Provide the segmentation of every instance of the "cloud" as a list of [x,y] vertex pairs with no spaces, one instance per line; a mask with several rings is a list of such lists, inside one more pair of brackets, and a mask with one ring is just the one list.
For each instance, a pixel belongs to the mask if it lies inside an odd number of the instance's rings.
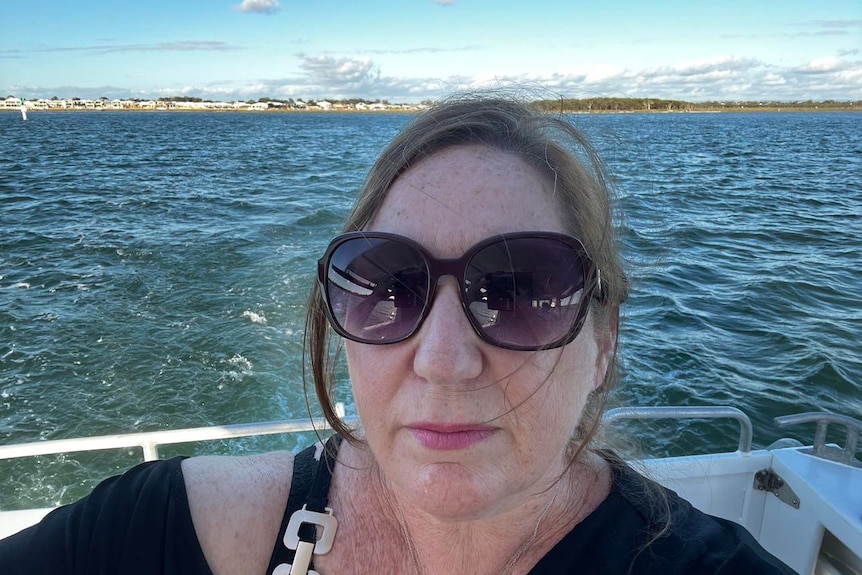
[[277,93],[290,96],[303,95],[314,99],[324,97],[339,99],[350,98],[361,98],[370,100],[385,99],[395,102],[418,102],[423,100],[439,98],[454,91],[476,87],[479,83],[475,78],[463,76],[433,77],[414,77],[402,78],[383,75],[378,65],[369,57],[347,57],[313,56],[297,54],[301,61],[300,67],[305,72],[302,76],[266,83]]
[[853,29],[862,29],[862,19],[848,19],[844,20],[817,20],[797,23],[797,28],[810,31],[797,31],[793,33],[798,36],[811,36],[815,37],[826,36],[842,36],[858,34],[860,30]]
[[[853,29],[855,28],[862,29],[862,20],[857,19],[853,20],[819,20],[793,23],[789,27],[789,31],[783,31],[779,33],[763,34],[758,34],[757,38],[761,40],[770,39],[785,39],[790,35],[796,38],[807,37],[830,37],[858,35],[859,31]],[[720,34],[719,38],[730,40],[751,40],[751,34],[745,33]]]
[[359,88],[373,84],[380,79],[380,73],[370,58],[335,58],[327,56],[307,56],[299,53],[298,57],[302,60],[300,67],[307,72],[311,81],[317,84],[339,88]]
[[862,59],[834,56],[817,58],[791,66],[772,65],[756,59],[725,55],[705,60],[683,61],[669,65],[635,69],[599,64],[577,66],[551,74],[528,73],[501,75],[430,77],[426,76],[396,77],[387,75],[372,57],[337,57],[326,55],[298,54],[299,66],[297,73],[280,78],[260,78],[245,82],[222,80],[200,85],[172,86],[136,91],[108,86],[89,88],[69,86],[54,87],[8,86],[0,90],[29,97],[68,97],[97,98],[103,96],[111,98],[136,97],[148,99],[164,96],[188,95],[215,100],[257,99],[261,97],[319,99],[363,98],[368,100],[385,99],[394,102],[414,102],[439,98],[457,90],[515,85],[531,94],[580,98],[601,96],[646,97],[694,101],[772,100],[776,101],[833,100],[859,99],[862,89]]
[[244,99],[263,97],[316,99],[329,98],[336,99],[359,98],[370,100],[385,99],[394,102],[416,102],[439,97],[456,90],[465,89],[475,85],[475,79],[462,76],[450,76],[445,78],[423,77],[398,78],[384,75],[375,61],[369,57],[335,57],[324,55],[297,54],[300,61],[300,73],[294,76],[272,79],[263,79],[241,86],[220,85],[214,84],[200,89],[203,94],[225,94],[234,93],[238,97]]
[[217,51],[235,51],[243,48],[220,41],[201,41],[197,40],[187,41],[177,41],[154,44],[112,44],[81,46],[61,46],[26,50],[12,50],[0,51],[0,56],[22,55],[29,53],[84,52],[98,54],[133,52],[157,52],[161,51],[172,52]]
[[849,20],[820,20],[807,23],[810,25],[826,28],[836,29],[837,28],[841,29],[846,28],[862,28],[862,19],[851,19]]
[[826,57],[813,60],[805,64],[790,70],[798,74],[812,74],[816,75],[831,74],[839,71],[844,68],[844,61],[836,57]]
[[417,54],[419,53],[432,54],[458,52],[477,51],[482,50],[485,48],[477,44],[464,46],[447,48],[443,47],[420,47],[401,49],[377,49],[364,51],[365,53],[378,55],[401,54]]
[[536,85],[552,90],[563,96],[577,98],[605,96],[650,97],[694,101],[717,100],[770,100],[783,101],[836,99],[841,100],[857,99],[862,91],[862,62],[832,57],[815,59],[794,67],[777,67],[755,59],[722,56],[711,59],[636,70],[597,66],[584,66],[567,72],[547,75],[525,74],[496,77],[496,82]]
[[222,41],[175,41],[151,45],[134,45],[118,46],[115,51],[179,51],[183,52],[192,51],[231,51],[239,48]]
[[739,58],[732,56],[720,56],[714,58],[690,62],[683,62],[675,64],[672,69],[681,75],[690,76],[700,76],[731,71],[736,72],[746,72],[764,66],[764,63],[752,58]]
[[455,4],[455,0],[433,0],[436,4],[444,6],[452,6]]
[[249,13],[273,14],[279,10],[280,6],[278,0],[243,0],[242,2],[234,7],[237,11]]

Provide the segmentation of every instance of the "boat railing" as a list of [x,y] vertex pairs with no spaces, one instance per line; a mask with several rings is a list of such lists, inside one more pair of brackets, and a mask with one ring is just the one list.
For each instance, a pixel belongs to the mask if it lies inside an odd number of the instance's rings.
[[[847,416],[825,412],[808,412],[804,413],[777,417],[774,421],[781,427],[794,426],[809,423],[816,423],[816,429],[813,447],[807,451],[815,456],[849,465],[862,466],[856,461],[855,456],[857,451],[859,437],[862,433],[862,421]],[[840,425],[846,427],[846,434],[845,443],[843,447],[826,444],[827,429],[830,424]]]
[[[165,445],[210,441],[256,436],[321,431],[330,429],[328,422],[321,418],[312,418],[249,423],[110,435],[41,441],[0,446],[0,460],[75,452],[131,448],[142,448],[144,462],[159,459],[158,447]],[[739,453],[750,453],[753,433],[751,421],[745,413],[733,407],[717,406],[701,406],[695,407],[667,406],[663,407],[641,407],[619,408],[608,410],[602,418],[606,423],[626,419],[702,419],[727,418],[737,420],[740,425],[738,449]],[[348,425],[356,424],[356,417],[344,419]]]
[[661,406],[657,407],[631,407],[610,409],[603,416],[603,421],[607,423],[625,419],[712,419],[719,418],[736,420],[740,426],[739,438],[737,452],[745,454],[750,453],[753,439],[753,428],[750,418],[739,409],[727,406]]
[[[8,459],[65,453],[131,448],[142,448],[144,462],[159,459],[158,446],[238,438],[243,437],[318,431],[330,429],[328,422],[323,418],[299,419],[225,425],[158,431],[42,441],[0,446],[0,459]],[[353,420],[345,418],[349,424]]]

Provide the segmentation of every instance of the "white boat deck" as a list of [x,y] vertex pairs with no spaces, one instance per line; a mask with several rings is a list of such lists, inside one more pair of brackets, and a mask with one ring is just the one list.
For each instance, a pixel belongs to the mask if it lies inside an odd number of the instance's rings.
[[[804,451],[808,448],[788,448],[771,451],[754,451],[748,454],[733,453],[650,460],[642,463],[650,475],[678,493],[704,512],[731,520],[745,526],[764,547],[801,574],[862,574],[862,468],[816,458]],[[755,488],[755,477],[758,471],[771,469],[793,493],[799,507],[781,500],[776,494]]]
[[[770,552],[801,574],[836,575],[862,575],[862,464],[855,458],[856,438],[862,431],[862,422],[833,415],[830,422],[848,426],[848,439],[845,449],[823,445],[826,423],[819,423],[815,446],[751,451],[751,425],[743,413],[731,408],[643,408],[634,410],[613,410],[606,419],[684,417],[704,418],[733,417],[741,423],[740,445],[736,452],[647,460],[632,463],[651,477],[675,491],[703,511],[742,524]],[[307,431],[326,427],[319,419],[313,422],[275,422],[45,442],[23,445],[0,446],[0,459],[40,454],[137,446],[143,447],[145,459],[156,459],[158,445],[253,435]],[[0,511],[0,539],[40,520],[51,509],[34,509],[21,511]],[[830,414],[804,414],[790,423],[806,422]]]

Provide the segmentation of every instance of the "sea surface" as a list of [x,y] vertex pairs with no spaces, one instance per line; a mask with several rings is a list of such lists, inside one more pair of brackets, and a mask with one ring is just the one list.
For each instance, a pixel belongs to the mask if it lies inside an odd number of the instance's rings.
[[[27,122],[12,112],[0,114],[0,444],[108,434],[307,417],[300,365],[305,302],[317,259],[341,225],[375,155],[410,118],[407,114],[32,112]],[[574,115],[568,119],[590,137],[614,174],[621,208],[620,233],[633,287],[621,327],[622,382],[614,402],[621,405],[731,405],[748,412],[754,423],[756,448],[788,435],[810,441],[814,426],[780,430],[772,420],[777,415],[826,410],[862,419],[862,113]],[[53,505],[82,496],[98,480],[138,462],[140,453],[124,450],[0,461],[0,509]],[[692,422],[628,425],[623,431],[640,438],[650,456],[736,447],[738,427],[732,422]],[[163,448],[163,454],[296,449],[315,439],[309,434]]]

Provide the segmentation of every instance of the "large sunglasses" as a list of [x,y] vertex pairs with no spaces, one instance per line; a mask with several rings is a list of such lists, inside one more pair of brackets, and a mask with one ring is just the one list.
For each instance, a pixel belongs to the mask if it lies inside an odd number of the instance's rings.
[[415,241],[395,234],[376,232],[354,232],[341,235],[332,240],[318,264],[318,276],[329,321],[338,334],[353,341],[370,344],[387,344],[403,341],[418,331],[430,311],[439,279],[445,275],[452,275],[458,280],[461,304],[472,327],[483,341],[505,349],[529,351],[559,347],[573,341],[583,326],[591,298],[601,293],[600,274],[578,239],[564,234],[548,232],[523,232],[502,234],[482,240],[457,259],[437,259]]

